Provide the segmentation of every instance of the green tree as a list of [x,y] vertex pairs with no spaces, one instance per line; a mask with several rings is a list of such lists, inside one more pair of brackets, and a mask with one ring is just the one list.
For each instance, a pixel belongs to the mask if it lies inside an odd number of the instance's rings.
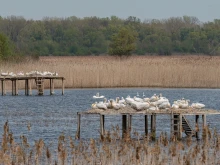
[[8,38],[3,34],[0,33],[0,60],[2,60],[8,58],[11,54],[11,50]]
[[120,56],[125,55],[129,55],[136,49],[137,33],[136,31],[132,30],[128,27],[122,27],[117,34],[113,35],[112,38],[111,42],[109,46],[109,54],[112,55],[118,55]]

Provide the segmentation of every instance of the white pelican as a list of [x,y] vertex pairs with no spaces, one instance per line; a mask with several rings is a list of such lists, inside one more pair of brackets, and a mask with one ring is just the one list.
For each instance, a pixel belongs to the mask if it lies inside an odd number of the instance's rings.
[[135,101],[133,100],[135,99],[131,98],[129,97],[131,96],[127,96],[127,98],[125,100],[127,104],[130,104]]
[[148,98],[143,98],[143,101],[146,102],[150,101],[150,99]]
[[1,72],[1,76],[8,76],[8,73],[10,72]]
[[115,100],[112,99],[110,100],[111,108],[115,108],[113,109],[117,110],[121,108],[120,104],[115,101]]
[[160,110],[161,109],[170,108],[170,103],[168,102],[164,102],[158,106]]
[[205,107],[205,105],[201,103],[192,103],[191,107],[193,108],[200,109]]
[[12,72],[11,72],[9,73],[8,74],[8,75],[13,77],[17,75]]
[[150,107],[150,104],[147,102],[137,102],[135,101],[131,103],[131,107],[137,110],[142,110],[146,109]]
[[54,71],[53,76],[58,76],[58,74],[59,73],[55,72]]
[[147,109],[149,110],[156,111],[154,110],[158,110],[160,109],[156,106],[151,106]]
[[187,100],[183,98],[181,100],[177,100],[176,102],[179,106],[179,108],[185,109],[189,108],[189,104],[190,100]]
[[178,109],[179,107],[179,105],[174,103],[173,105],[172,103],[172,108],[174,109]]
[[135,96],[134,95],[134,100],[138,102],[143,102],[143,99],[139,98]]
[[120,101],[119,97],[117,97],[116,100],[117,103],[122,104],[126,104],[124,97],[123,98],[122,96]]
[[154,102],[156,103],[154,104],[159,105],[165,102],[169,102],[170,101],[166,98],[164,97],[160,97],[162,98],[158,98],[160,99]]
[[157,101],[159,99],[158,96],[157,97],[155,93],[150,99],[151,102]]
[[17,73],[17,76],[24,76],[24,72],[22,71],[21,71]]
[[96,104],[96,106],[97,108],[106,110],[107,108],[106,104],[102,102],[100,102]]
[[93,95],[93,98],[97,99],[100,98],[98,99],[103,98],[104,98],[103,94],[101,97],[98,92],[94,97]]

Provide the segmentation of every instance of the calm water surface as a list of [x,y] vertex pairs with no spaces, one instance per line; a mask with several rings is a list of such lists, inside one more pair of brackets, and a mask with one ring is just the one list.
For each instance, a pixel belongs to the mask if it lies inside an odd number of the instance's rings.
[[[77,118],[76,113],[87,110],[94,101],[92,97],[94,95],[98,92],[102,95],[106,96],[106,98],[114,98],[120,96],[126,97],[127,95],[134,96],[139,92],[140,96],[144,92],[147,97],[151,97],[154,93],[158,94],[161,93],[170,100],[171,104],[176,99],[186,98],[191,100],[191,102],[197,102],[204,103],[207,109],[208,108],[220,110],[220,89],[172,89],[138,88],[118,88],[116,89],[71,89],[65,90],[65,95],[61,96],[61,90],[55,90],[55,95],[49,97],[49,91],[45,90],[45,96],[37,96],[33,90],[33,96],[25,96],[23,91],[19,91],[19,96],[11,96],[11,93],[7,93],[7,96],[0,96],[0,133],[3,134],[3,125],[8,119],[10,128],[17,140],[19,139],[20,135],[24,135],[28,137],[29,144],[41,138],[47,143],[57,142],[58,136],[62,134],[74,137],[77,126]],[[82,116],[81,123],[81,137],[84,139],[95,138],[99,138],[99,116],[90,115],[88,116]],[[157,117],[157,134],[162,131],[170,132],[169,128],[170,124],[169,116],[164,115]],[[137,115],[133,117],[132,126],[134,131],[135,130],[142,134],[144,133],[144,116]],[[108,116],[105,121],[105,128],[110,130],[112,125],[114,126],[119,125],[121,128],[121,116]],[[211,128],[217,128],[217,131],[220,132],[220,124],[219,126],[220,115],[207,115],[207,122]],[[194,126],[194,117],[187,117],[190,121],[190,125]],[[31,129],[29,132],[27,126],[29,122],[31,125]]]

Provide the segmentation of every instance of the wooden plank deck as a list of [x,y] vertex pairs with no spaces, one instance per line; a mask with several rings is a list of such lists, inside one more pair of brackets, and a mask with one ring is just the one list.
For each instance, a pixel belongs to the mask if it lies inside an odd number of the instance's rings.
[[61,79],[65,80],[65,78],[60,76],[14,76],[16,77],[4,76],[6,77],[1,76],[0,79],[1,80],[10,80],[8,81],[17,80],[24,80],[39,79],[58,79],[63,80]]
[[174,114],[191,115],[201,115],[205,114],[210,115],[220,115],[220,111],[211,109],[195,109],[191,108],[187,109],[178,109],[178,110],[170,108],[170,109],[157,110],[155,111],[149,110],[137,111],[134,109],[130,107],[126,107],[118,110],[110,109],[105,110],[99,109],[90,109],[86,111],[80,112],[78,113],[83,114],[95,114],[112,115],[118,115],[129,114],[133,115],[138,114],[149,115],[156,114],[167,115]]

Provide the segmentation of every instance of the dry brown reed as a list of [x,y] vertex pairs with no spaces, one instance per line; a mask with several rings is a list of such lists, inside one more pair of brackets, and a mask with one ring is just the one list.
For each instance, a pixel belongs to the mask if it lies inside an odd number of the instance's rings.
[[[104,135],[102,141],[97,139],[90,139],[90,141],[75,141],[70,137],[66,138],[64,134],[60,135],[58,138],[58,154],[51,152],[48,146],[44,147],[44,143],[42,139],[35,142],[35,146],[31,146],[27,145],[27,139],[25,136],[21,136],[22,142],[21,144],[11,143],[9,139],[4,143],[9,143],[12,148],[16,148],[15,152],[7,148],[4,154],[4,150],[3,146],[0,151],[0,163],[9,164],[58,164],[62,165],[69,164],[73,165],[82,164],[96,165],[97,164],[118,165],[127,164],[125,165],[135,164],[139,165],[143,164],[156,165],[164,165],[169,164],[174,165],[178,164],[182,165],[201,164],[218,164],[220,159],[219,140],[220,137],[214,129],[212,136],[209,136],[208,129],[206,126],[203,131],[203,136],[209,138],[202,139],[198,142],[193,140],[191,136],[187,141],[169,141],[166,133],[161,133],[160,137],[154,142],[151,141],[151,137],[146,137],[142,140],[140,140],[140,136],[137,132],[133,132],[135,137],[131,139],[130,136],[125,136],[126,140],[113,136],[120,133],[114,126],[113,129],[109,131]],[[4,129],[4,135],[8,136],[7,129]],[[35,152],[35,158],[31,157]],[[29,146],[33,149],[28,150]],[[6,123],[4,128],[8,125]]]
[[[66,78],[65,86],[69,88],[93,88],[116,87],[182,87],[211,88],[220,87],[220,57],[216,56],[187,56],[141,56],[121,57],[123,58],[108,56],[94,56],[72,57],[67,56],[57,57],[40,57],[40,61],[30,61],[23,63],[12,64],[10,63],[0,65],[0,70],[14,72],[21,71],[28,72],[32,70],[58,72],[60,76],[62,76]],[[54,87],[61,87],[61,82],[56,82]],[[24,84],[19,83],[19,88],[23,88]],[[48,87],[49,83],[48,81],[44,86]]]
[[160,137],[154,142],[152,141],[150,136],[141,137],[137,132],[134,132],[133,137],[125,136],[125,139],[117,137],[120,133],[118,126],[104,133],[102,140],[96,139],[92,139],[83,141],[73,140],[72,137],[66,137],[63,133],[58,137],[57,150],[53,150],[56,146],[47,146],[42,139],[35,141],[35,145],[31,146],[28,142],[28,138],[23,135],[20,136],[21,142],[17,144],[14,140],[13,135],[9,128],[8,122],[6,122],[4,126],[4,131],[2,137],[2,144],[0,150],[0,163],[5,165],[14,164],[25,165],[40,164],[77,165],[75,164],[104,165],[139,165],[143,164],[156,165],[182,165],[219,164],[220,162],[220,137],[216,130],[212,131],[207,127],[203,127],[202,139],[198,141],[192,137],[188,137],[186,140],[180,141],[177,138],[175,141],[169,140],[166,133],[161,133]]

